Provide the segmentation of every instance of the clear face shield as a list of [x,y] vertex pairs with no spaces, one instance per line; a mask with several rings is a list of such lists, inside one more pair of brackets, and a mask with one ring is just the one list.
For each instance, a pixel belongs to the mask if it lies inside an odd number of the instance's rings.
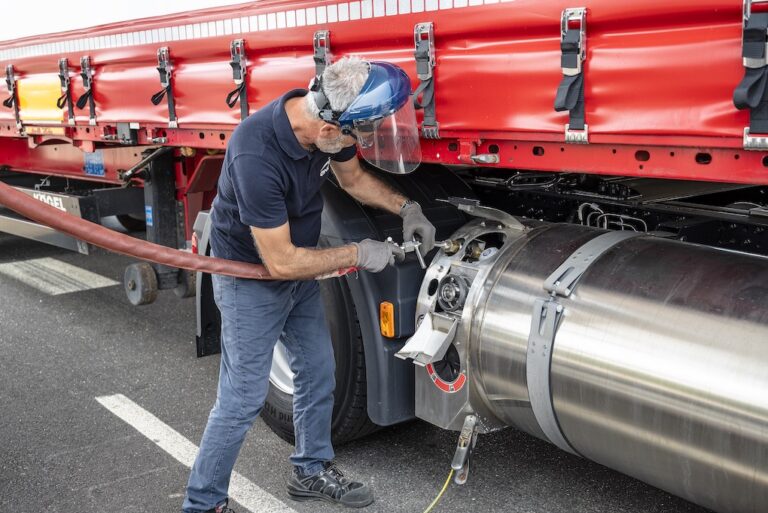
[[419,130],[416,121],[415,110],[412,101],[406,101],[404,105],[394,113],[386,117],[371,121],[355,122],[353,131],[363,158],[374,166],[384,171],[396,174],[408,174],[415,170],[421,162],[421,148],[419,140]]

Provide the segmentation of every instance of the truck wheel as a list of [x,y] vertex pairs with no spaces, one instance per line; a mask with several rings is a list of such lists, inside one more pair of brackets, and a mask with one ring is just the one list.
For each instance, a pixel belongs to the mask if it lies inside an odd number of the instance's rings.
[[132,305],[137,306],[149,304],[156,300],[158,293],[158,280],[154,269],[149,263],[143,262],[127,265],[124,275],[124,286],[127,297]]
[[[379,428],[369,420],[367,413],[367,400],[365,363],[362,338],[355,309],[347,285],[340,279],[329,279],[320,281],[320,288],[324,303],[336,361],[336,378],[335,401],[332,420],[332,442],[337,445],[362,437],[375,431]],[[285,347],[279,342],[275,349],[270,380],[270,385],[262,416],[267,425],[280,437],[291,444],[295,442],[294,436],[292,403],[293,395],[293,375],[289,368]]]

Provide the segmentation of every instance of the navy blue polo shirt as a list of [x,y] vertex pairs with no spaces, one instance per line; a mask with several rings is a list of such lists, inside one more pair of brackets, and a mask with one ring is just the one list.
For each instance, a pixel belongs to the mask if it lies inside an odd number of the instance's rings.
[[294,133],[285,110],[285,101],[291,98],[305,96],[308,91],[300,89],[289,92],[246,118],[235,130],[228,144],[218,184],[218,192],[213,204],[211,239],[211,247],[216,257],[253,263],[261,263],[249,227],[274,228],[289,222],[291,240],[296,247],[316,247],[319,239],[323,202],[320,192],[321,186],[330,174],[330,161],[348,161],[356,155],[355,146],[348,147],[333,155],[316,150],[309,151],[301,146]]

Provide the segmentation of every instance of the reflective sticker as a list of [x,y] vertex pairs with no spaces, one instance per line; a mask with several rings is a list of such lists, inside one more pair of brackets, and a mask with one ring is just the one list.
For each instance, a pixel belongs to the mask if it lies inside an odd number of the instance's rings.
[[102,150],[96,150],[95,152],[89,153],[88,152],[84,153],[84,168],[85,174],[93,176],[105,176],[105,170]]
[[153,210],[151,206],[145,206],[145,215],[146,225],[149,226],[153,226]]

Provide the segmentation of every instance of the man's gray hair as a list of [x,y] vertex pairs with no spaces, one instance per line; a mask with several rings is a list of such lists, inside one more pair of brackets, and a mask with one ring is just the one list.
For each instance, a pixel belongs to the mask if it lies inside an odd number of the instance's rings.
[[[357,57],[345,57],[325,68],[322,76],[323,90],[333,111],[344,111],[357,97],[368,77],[369,69],[368,63]],[[310,116],[316,119],[319,117],[319,108],[315,100],[315,95],[311,90],[306,96],[305,103]]]

